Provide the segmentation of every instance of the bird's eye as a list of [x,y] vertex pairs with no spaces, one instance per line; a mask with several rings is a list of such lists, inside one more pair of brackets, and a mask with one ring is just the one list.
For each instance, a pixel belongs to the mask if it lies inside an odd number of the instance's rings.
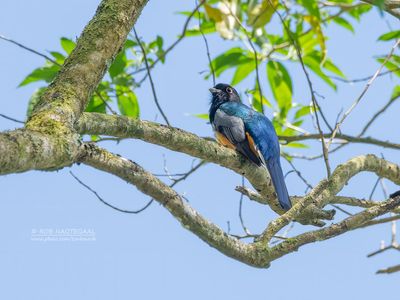
[[232,94],[233,92],[232,88],[228,87],[227,86],[226,91],[227,93]]

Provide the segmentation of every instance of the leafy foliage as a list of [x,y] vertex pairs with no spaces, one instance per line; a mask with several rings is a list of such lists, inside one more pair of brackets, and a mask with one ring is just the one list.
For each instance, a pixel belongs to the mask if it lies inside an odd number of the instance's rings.
[[[133,88],[138,86],[133,77],[133,74],[142,67],[143,59],[143,54],[137,51],[138,43],[129,39],[125,42],[125,46],[122,50],[116,57],[109,69],[107,75],[99,85],[89,102],[86,111],[90,112],[107,113],[107,103],[111,106],[114,101],[117,105],[118,109],[121,114],[129,117],[138,118],[140,114],[139,102]],[[63,37],[59,41],[64,52],[50,51],[51,59],[47,60],[44,66],[34,70],[18,85],[21,87],[32,83],[43,82],[47,84],[52,81],[67,57],[75,47],[75,42],[67,38]],[[144,44],[146,50],[149,54],[149,61],[154,62],[158,57],[162,62],[164,61],[163,40],[159,35],[155,40],[148,44]],[[40,87],[32,96],[28,105],[27,115],[29,116],[38,100],[45,87]]]
[[[333,89],[338,89],[331,76],[345,78],[344,74],[328,55],[326,29],[330,26],[339,26],[348,31],[354,33],[353,24],[361,19],[364,14],[371,10],[371,5],[360,3],[354,0],[331,0],[327,6],[318,1],[303,0],[284,2],[276,0],[207,0],[197,13],[180,11],[179,15],[193,18],[183,37],[196,37],[213,34],[230,41],[230,48],[214,57],[211,62],[216,78],[225,73],[232,74],[231,85],[243,83],[252,85],[246,89],[246,94],[254,109],[262,112],[265,105],[273,110],[273,122],[279,134],[296,135],[305,120],[313,111],[308,103],[299,104],[294,101],[293,79],[287,70],[290,63],[300,63],[291,38],[294,38],[300,47],[305,66],[313,75]],[[135,91],[141,84],[145,78],[144,56],[136,40],[129,39],[110,67],[107,74],[91,98],[87,111],[107,113],[107,106],[115,107],[121,114],[135,118],[140,117],[140,107]],[[62,52],[51,51],[52,61],[47,61],[45,65],[34,70],[21,82],[20,87],[37,82],[50,83],[67,57],[74,50],[75,42],[65,37],[60,40]],[[150,67],[159,62],[165,63],[166,53],[163,37],[157,35],[154,40],[147,43],[142,42]],[[385,67],[400,77],[400,58],[394,55]],[[395,30],[379,36],[378,41],[389,41],[400,37],[400,30]],[[262,78],[261,83],[262,90],[270,90],[274,99],[267,99],[265,95],[260,96],[257,77]],[[28,111],[29,115],[43,89],[41,88],[32,95]],[[193,114],[199,118],[208,119],[206,114]],[[292,147],[302,147],[305,145],[292,143]],[[284,18],[284,26],[281,22],[278,13]],[[207,80],[211,75],[211,71],[204,76]],[[256,76],[256,58],[259,74]],[[376,61],[381,62],[382,58],[378,57]]]
[[[251,102],[256,110],[262,111],[261,105],[269,105],[274,108],[274,123],[278,132],[284,132],[288,134],[298,134],[295,130],[285,128],[286,124],[300,126],[306,116],[312,112],[307,105],[299,107],[293,100],[293,86],[291,77],[286,66],[289,62],[299,62],[298,57],[286,28],[300,45],[305,66],[330,87],[336,90],[337,88],[330,75],[346,78],[339,68],[327,55],[325,27],[336,24],[353,33],[354,29],[351,19],[358,21],[360,17],[371,9],[370,5],[357,3],[351,0],[341,0],[331,1],[329,6],[322,6],[316,1],[303,0],[290,3],[290,7],[285,7],[281,2],[274,0],[262,1],[258,0],[240,1],[208,1],[204,6],[204,12],[199,13],[200,25],[188,31],[187,36],[195,36],[201,33],[206,34],[219,34],[222,38],[241,42],[239,48],[237,45],[220,54],[213,59],[211,63],[217,77],[226,71],[234,70],[231,85],[236,85],[249,78],[254,78],[254,89],[249,89],[249,94],[252,98]],[[254,50],[248,44],[253,44],[257,52],[259,70],[263,69],[262,64],[266,65],[269,87],[272,92],[276,105],[272,105],[267,99],[259,100],[258,90],[255,73],[256,69]],[[277,13],[285,16],[285,28],[280,22]],[[277,24],[282,29],[280,34],[272,33]],[[293,115],[292,124],[287,120]],[[262,82],[263,89],[267,83]],[[226,26],[222,26],[223,21]]]

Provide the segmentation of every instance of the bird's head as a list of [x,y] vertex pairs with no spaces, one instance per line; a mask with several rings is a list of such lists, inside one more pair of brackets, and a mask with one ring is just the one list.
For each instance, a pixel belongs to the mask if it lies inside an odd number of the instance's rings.
[[227,102],[231,101],[234,102],[241,102],[240,97],[238,93],[234,88],[227,84],[219,83],[214,87],[209,89],[212,95],[212,100],[211,100],[213,104]]

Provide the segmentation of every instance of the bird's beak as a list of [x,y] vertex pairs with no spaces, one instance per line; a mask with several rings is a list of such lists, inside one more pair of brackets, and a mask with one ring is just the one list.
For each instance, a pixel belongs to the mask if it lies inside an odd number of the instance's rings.
[[212,93],[210,94],[215,94],[220,92],[220,90],[213,87],[208,90]]

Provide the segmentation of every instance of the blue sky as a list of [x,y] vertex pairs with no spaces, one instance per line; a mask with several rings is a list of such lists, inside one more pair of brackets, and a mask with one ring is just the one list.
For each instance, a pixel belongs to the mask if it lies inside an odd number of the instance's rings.
[[[345,299],[354,297],[366,299],[392,297],[400,275],[378,276],[374,274],[377,269],[398,263],[399,253],[390,252],[367,260],[366,254],[377,249],[381,239],[389,240],[390,224],[352,232],[331,240],[303,247],[297,252],[275,261],[269,269],[254,269],[224,256],[187,231],[157,203],[139,215],[121,214],[104,206],[70,176],[67,169],[56,172],[30,172],[0,177],[0,235],[2,239],[0,250],[0,298],[5,299],[170,299],[241,299],[255,297],[278,299]],[[153,73],[160,101],[173,125],[203,136],[212,136],[211,128],[202,120],[189,116],[194,113],[204,113],[208,110],[210,84],[199,73],[207,68],[207,60],[202,39],[186,39],[168,56],[166,65],[159,65]],[[58,50],[60,36],[76,38],[94,13],[99,1],[93,0],[60,2],[45,0],[37,1],[4,1],[0,13],[0,33],[40,51]],[[382,18],[374,9],[356,26],[356,36],[334,25],[329,28],[328,53],[350,79],[372,74],[378,67],[372,56],[387,53],[392,44],[376,42],[377,37],[388,30],[388,23],[394,28],[399,24],[391,17]],[[196,209],[225,229],[229,220],[232,232],[240,233],[240,224],[237,216],[239,197],[233,188],[240,183],[240,176],[209,163],[176,189],[185,194]],[[0,112],[20,119],[24,118],[29,97],[38,85],[21,88],[16,87],[30,71],[43,64],[43,59],[0,40],[0,81],[2,90]],[[191,2],[177,0],[173,1],[150,1],[137,24],[138,34],[148,41],[158,34],[164,36],[167,45],[174,41],[185,20],[177,11],[189,10],[194,6]],[[108,142],[102,146],[136,161],[151,172],[162,173],[164,157],[171,173],[189,170],[193,158],[133,139],[119,144]],[[112,176],[82,165],[72,167],[73,172],[101,194],[103,198],[121,208],[138,209],[149,200],[133,187]],[[396,78],[385,77],[378,79],[343,127],[343,132],[356,135],[371,115],[389,99]],[[315,89],[326,98],[320,101],[333,124],[341,107],[348,108],[363,89],[364,84],[341,84],[337,93],[317,79],[313,78]],[[71,228],[85,228],[95,231],[96,242],[31,242],[31,230],[42,228],[60,229]],[[257,233],[276,215],[266,207],[245,200],[243,213],[247,226]],[[384,154],[387,159],[399,163],[398,153],[375,147],[355,145],[331,157],[333,167],[357,155],[368,153]],[[393,139],[392,129],[400,105],[396,104],[369,131],[369,135],[385,139]],[[362,174],[350,182],[341,194],[367,197],[376,178],[368,174]],[[290,65],[289,70],[294,81],[294,101],[306,104],[310,100],[304,74],[297,65]],[[141,119],[158,120],[149,84],[137,91],[141,108]],[[314,184],[323,178],[325,171],[322,161],[296,161],[303,174]],[[209,37],[213,57],[232,46],[232,42],[223,42],[217,37]],[[290,193],[299,195],[304,192],[304,185],[293,175],[288,175],[287,182]],[[0,130],[13,129],[18,125],[0,118]],[[311,148],[304,153],[318,154],[321,146],[311,142]],[[271,95],[263,73],[265,95]],[[232,74],[226,74],[218,81],[230,81]],[[245,81],[237,89],[243,90],[251,84]],[[296,223],[292,234],[303,229]],[[285,170],[291,169],[285,162],[283,166]],[[397,188],[386,183],[391,191]],[[378,190],[377,199],[383,198]]]

